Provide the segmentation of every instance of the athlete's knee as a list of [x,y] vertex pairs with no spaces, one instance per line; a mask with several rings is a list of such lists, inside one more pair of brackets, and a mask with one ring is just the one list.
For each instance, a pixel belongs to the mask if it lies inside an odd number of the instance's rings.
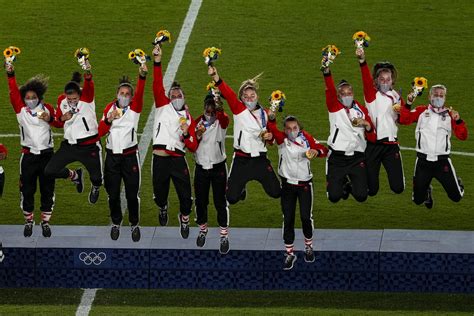
[[396,194],[400,194],[404,191],[405,187],[402,182],[402,184],[394,185],[390,185],[391,190]]
[[366,193],[363,193],[359,194],[353,194],[354,199],[359,202],[363,202],[367,200],[368,194]]

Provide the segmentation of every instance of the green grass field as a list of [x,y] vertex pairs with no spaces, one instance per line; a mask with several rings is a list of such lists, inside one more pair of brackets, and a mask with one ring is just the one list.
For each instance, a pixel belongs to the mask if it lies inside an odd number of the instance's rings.
[[[381,60],[391,60],[399,70],[398,87],[407,95],[413,76],[426,76],[430,84],[443,83],[448,87],[447,103],[457,109],[470,128],[474,120],[471,92],[474,43],[472,32],[474,4],[467,0],[448,0],[416,2],[407,0],[373,1],[292,1],[288,0],[228,1],[204,0],[176,78],[183,85],[193,117],[200,113],[209,78],[201,54],[206,46],[222,47],[223,54],[217,64],[221,76],[236,90],[242,81],[264,71],[260,93],[263,104],[273,89],[282,89],[288,99],[283,114],[297,114],[307,130],[320,140],[326,140],[329,132],[328,117],[324,101],[324,83],[319,69],[320,49],[327,44],[335,44],[343,51],[332,68],[335,80],[345,79],[354,84],[356,99],[362,101],[362,84],[351,37],[354,32],[364,29],[373,39],[366,52],[369,65]],[[79,47],[90,47],[95,84],[98,119],[106,104],[114,98],[119,77],[125,74],[135,77],[138,68],[127,60],[128,51],[138,47],[150,51],[155,32],[162,28],[168,29],[176,40],[190,1],[83,1],[72,3],[50,0],[35,0],[12,3],[0,0],[0,49],[14,44],[22,49],[16,68],[18,82],[22,83],[39,72],[50,76],[50,86],[45,100],[53,104],[73,71],[79,69],[72,52]],[[184,310],[198,314],[255,314],[270,313],[279,314],[368,315],[391,314],[395,315],[474,314],[473,295],[438,295],[346,293],[234,292],[189,291],[103,291],[98,292],[91,314],[167,313],[176,315]],[[466,187],[465,199],[456,204],[450,201],[439,184],[434,182],[435,207],[430,211],[411,202],[411,180],[415,158],[414,151],[402,151],[407,190],[399,196],[389,192],[385,172],[381,171],[381,188],[378,195],[361,204],[351,199],[332,205],[326,198],[324,160],[313,161],[315,191],[314,214],[316,226],[320,228],[388,228],[474,230],[473,216],[474,156],[452,155],[453,162]],[[1,135],[18,133],[17,121],[9,103],[6,76],[0,77],[0,142],[8,146],[11,155],[2,163],[7,175],[7,184],[0,202],[0,224],[23,224],[18,191],[19,137],[5,137]],[[71,314],[77,309],[82,290],[39,290],[0,290],[0,315],[18,313]],[[78,195],[69,181],[57,180],[56,205],[52,223],[75,225],[107,225],[109,221],[106,193],[102,188],[98,205],[88,205],[86,193]],[[258,183],[249,183],[249,200],[231,207],[231,227],[280,227],[282,221],[279,201],[268,198]],[[145,226],[157,225],[150,173],[151,156],[147,155],[142,172],[141,201],[141,224]],[[150,74],[145,93],[146,106],[141,117],[140,131],[144,126],[153,102]],[[401,146],[414,147],[414,126],[399,128]],[[453,139],[453,151],[474,152],[474,141],[470,137],[465,143]],[[170,194],[170,213],[176,213],[178,208],[176,194],[173,188]],[[164,47],[163,66],[167,66],[175,42]],[[269,157],[276,163],[276,148],[270,148]],[[210,204],[210,226],[217,224]],[[233,143],[229,138],[226,152],[231,156]],[[189,166],[194,169],[192,156],[188,155]],[[426,102],[426,92],[416,103]],[[171,225],[177,225],[176,216],[171,216]],[[62,137],[55,137],[57,148]],[[28,304],[20,299],[27,294]]]

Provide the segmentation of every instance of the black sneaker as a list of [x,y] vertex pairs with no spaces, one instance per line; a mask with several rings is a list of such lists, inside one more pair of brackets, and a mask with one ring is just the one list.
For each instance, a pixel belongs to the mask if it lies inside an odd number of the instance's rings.
[[138,242],[140,240],[141,236],[140,227],[137,225],[131,227],[131,233],[132,241],[134,242]]
[[349,196],[352,191],[352,185],[348,178],[346,176],[346,181],[343,186],[343,193],[342,198],[343,200],[347,200]]
[[90,204],[94,204],[98,201],[100,189],[100,186],[96,186],[92,185],[91,188],[88,199]]
[[196,242],[196,245],[199,247],[203,247],[205,245],[206,241],[206,236],[208,232],[207,230],[203,231],[201,230],[198,235]]
[[42,221],[41,223],[42,233],[43,237],[47,238],[51,237],[52,234],[51,229],[49,223],[50,222],[46,222]]
[[187,239],[189,236],[189,220],[185,222],[186,221],[182,221],[182,215],[180,214],[178,214],[178,216],[180,227],[180,232],[181,236],[183,239]]
[[118,225],[112,224],[110,234],[111,239],[113,240],[117,240],[119,238],[120,234],[120,225]]
[[431,184],[427,190],[426,197],[426,201],[425,199],[424,204],[428,209],[432,209],[434,203],[432,193],[433,188]]
[[166,205],[164,208],[160,208],[159,206],[159,212],[158,216],[159,222],[161,226],[167,226],[168,222],[168,211],[167,213],[168,208]]
[[244,188],[241,193],[240,198],[241,201],[245,201],[247,198],[247,192],[246,188]]
[[35,224],[34,221],[26,221],[24,227],[24,237],[31,237],[33,232],[33,228]]
[[312,248],[307,246],[305,248],[305,252],[304,261],[308,263],[311,263],[315,261],[315,257],[314,252]]
[[293,268],[294,264],[297,259],[296,255],[292,254],[286,254],[286,256],[284,264],[283,270],[291,270]]
[[230,248],[228,236],[221,236],[220,239],[220,246],[219,250],[220,254],[227,254],[229,252]]
[[77,176],[77,179],[73,180],[72,181],[75,186],[78,193],[83,193],[84,189],[83,180],[83,172],[81,168],[77,169],[76,168],[75,172]]

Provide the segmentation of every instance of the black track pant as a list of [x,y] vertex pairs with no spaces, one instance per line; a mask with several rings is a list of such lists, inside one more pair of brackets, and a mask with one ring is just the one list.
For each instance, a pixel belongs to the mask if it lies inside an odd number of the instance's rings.
[[413,182],[413,201],[418,205],[422,203],[426,200],[426,194],[433,177],[441,183],[449,198],[456,202],[460,201],[464,193],[464,189],[459,185],[455,170],[449,157],[450,156],[445,156],[434,162],[428,161],[422,155],[418,154],[416,160],[414,177]]
[[228,187],[226,193],[227,201],[231,204],[237,203],[240,199],[242,193],[248,181],[256,180],[262,184],[263,188],[268,195],[273,198],[279,198],[281,194],[281,188],[280,183],[272,167],[269,158],[268,160],[265,154],[258,157],[241,157],[234,154],[234,156],[228,181]]
[[40,210],[43,212],[52,212],[54,205],[54,201],[55,179],[52,177],[45,176],[45,168],[53,155],[53,151],[36,155],[29,153],[22,154],[20,161],[20,180],[19,184],[20,188],[20,196],[21,200],[20,203],[23,212],[30,213],[34,211],[34,196],[36,191],[38,179],[39,180],[39,184],[41,196],[41,203]]
[[391,189],[394,193],[399,194],[403,192],[405,187],[405,182],[402,163],[402,158],[398,144],[393,144],[373,143],[367,142],[366,157],[367,167],[369,196],[374,196],[378,193],[379,187],[379,178],[380,170],[382,163],[387,173],[388,181]]
[[156,155],[153,155],[152,168],[152,172],[154,196],[154,201],[158,207],[163,208],[168,205],[168,198],[170,186],[170,180],[172,180],[176,190],[180,203],[180,213],[183,215],[187,215],[191,214],[192,200],[191,184],[190,180],[189,169],[184,156],[176,157],[170,156],[164,157]]
[[329,155],[326,162],[326,168],[327,190],[328,198],[331,202],[336,203],[343,197],[344,191],[343,189],[348,177],[352,186],[352,195],[357,201],[362,202],[367,199],[367,170],[364,152],[355,152],[353,156],[347,156],[340,152],[330,151]]
[[89,173],[91,182],[95,186],[102,186],[102,167],[101,147],[99,142],[88,145],[70,145],[65,139],[61,144],[59,150],[55,153],[46,167],[45,171],[46,175],[54,177],[67,179],[69,176],[69,170],[65,167],[70,163],[78,161],[84,165]]
[[282,180],[281,205],[284,219],[283,232],[283,237],[285,245],[291,245],[294,243],[295,235],[294,227],[295,221],[296,203],[299,202],[300,210],[300,215],[304,237],[307,239],[312,239],[314,226],[313,225],[312,213],[313,199],[313,187],[311,182],[299,185],[288,184],[283,178]]
[[197,222],[198,225],[202,225],[208,223],[208,210],[210,187],[212,186],[214,204],[217,212],[217,221],[219,226],[224,228],[229,226],[229,221],[228,206],[225,193],[227,182],[227,171],[226,162],[225,161],[214,165],[212,169],[203,169],[201,165],[196,164],[194,178],[195,202]]
[[133,226],[138,225],[140,214],[140,200],[139,196],[140,184],[140,166],[138,152],[125,155],[112,153],[107,151],[104,170],[104,185],[108,195],[108,201],[110,210],[110,214],[113,224],[120,225],[122,221],[121,198],[121,184],[123,179],[125,189],[125,193],[127,202],[127,206],[129,214],[129,223]]

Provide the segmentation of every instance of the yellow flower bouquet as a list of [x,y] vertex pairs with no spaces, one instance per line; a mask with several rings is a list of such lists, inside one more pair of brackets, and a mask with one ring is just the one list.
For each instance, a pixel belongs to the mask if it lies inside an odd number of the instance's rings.
[[155,39],[152,43],[152,45],[156,46],[157,45],[161,45],[161,43],[166,42],[172,43],[171,42],[171,35],[169,31],[165,30],[159,30],[161,31],[157,32]]
[[275,118],[274,114],[277,110],[278,108],[278,112],[282,112],[283,111],[283,107],[285,104],[286,99],[286,95],[280,90],[276,90],[272,92],[270,97],[269,98],[270,106],[270,110],[273,114],[270,115],[272,120]]
[[75,50],[74,56],[76,57],[79,64],[83,70],[86,70],[87,68],[87,64],[86,62],[89,58],[90,53],[89,49],[84,47],[85,48],[79,48]]
[[203,56],[205,60],[205,62],[208,66],[212,66],[213,62],[218,59],[218,58],[222,53],[221,49],[214,47],[207,47],[203,52]]
[[415,77],[412,82],[412,86],[413,92],[415,97],[422,95],[423,90],[428,88],[428,80],[424,77]]
[[357,48],[361,48],[368,47],[369,45],[370,40],[371,40],[369,36],[366,32],[362,31],[357,31],[359,32],[354,33],[352,38],[354,41],[355,45]]
[[129,61],[130,60],[136,64],[144,64],[148,61],[152,59],[147,55],[145,53],[142,49],[136,49],[132,51],[128,54]]
[[222,110],[222,107],[223,103],[221,98],[221,94],[219,88],[216,86],[214,81],[210,81],[206,87],[207,92],[212,95],[216,104],[216,110]]
[[329,67],[329,65],[333,63],[336,57],[340,54],[341,54],[340,50],[334,45],[328,45],[322,49],[322,50],[321,71],[325,68]]
[[9,46],[9,47],[5,49],[3,53],[5,58],[5,62],[8,64],[12,64],[17,58],[16,56],[20,54],[21,52],[21,50],[17,47],[13,46]]

